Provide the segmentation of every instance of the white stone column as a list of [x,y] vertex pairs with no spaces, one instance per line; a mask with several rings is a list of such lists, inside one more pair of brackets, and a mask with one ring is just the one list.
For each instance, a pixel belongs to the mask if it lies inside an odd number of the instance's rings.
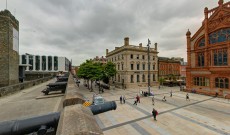
[[36,62],[35,55],[33,55],[33,71],[37,70],[36,69]]
[[[29,64],[29,55],[26,55],[26,64]],[[27,66],[26,68],[27,72],[29,70],[29,66]]]

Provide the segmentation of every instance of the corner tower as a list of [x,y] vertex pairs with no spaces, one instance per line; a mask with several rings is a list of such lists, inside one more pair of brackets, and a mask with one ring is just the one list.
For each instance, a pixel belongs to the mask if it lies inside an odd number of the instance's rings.
[[5,86],[13,84],[18,83],[19,77],[18,78],[19,62],[19,24],[18,20],[7,10],[3,10],[5,11],[0,11],[0,87],[3,86]]

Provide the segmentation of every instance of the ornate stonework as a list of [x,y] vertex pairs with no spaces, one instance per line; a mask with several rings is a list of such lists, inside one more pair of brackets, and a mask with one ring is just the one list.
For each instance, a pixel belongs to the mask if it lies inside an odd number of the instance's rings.
[[[187,42],[187,53],[188,65],[186,69],[186,77],[187,75],[186,86],[187,90],[196,90],[203,93],[210,94],[214,94],[217,92],[221,95],[223,95],[223,91],[230,91],[229,80],[230,82],[230,2],[224,3],[223,4],[223,0],[219,0],[219,6],[210,10],[207,8],[204,9],[205,18],[199,30],[191,37],[190,31],[186,32]],[[194,49],[191,47],[194,46]]]

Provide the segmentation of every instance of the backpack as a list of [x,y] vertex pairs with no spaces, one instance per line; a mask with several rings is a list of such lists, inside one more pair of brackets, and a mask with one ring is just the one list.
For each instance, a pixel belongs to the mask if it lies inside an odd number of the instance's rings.
[[156,111],[156,115],[158,115],[158,111]]

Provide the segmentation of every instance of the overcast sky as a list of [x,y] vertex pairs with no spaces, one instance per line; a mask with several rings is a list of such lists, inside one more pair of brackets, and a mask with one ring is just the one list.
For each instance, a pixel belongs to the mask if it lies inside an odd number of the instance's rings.
[[[192,35],[198,30],[204,17],[204,8],[207,7],[210,9],[216,7],[218,4],[218,0],[8,0],[8,9],[19,21],[19,48],[20,54],[28,53],[36,55],[41,55],[64,56],[73,61],[73,65],[78,65],[87,59],[93,58],[96,56],[105,56],[105,49],[108,48],[110,52],[117,46],[122,46],[124,37],[129,37],[131,45],[137,45],[142,42],[144,47],[147,44],[148,38],[152,41],[152,47],[156,41],[158,44],[159,56],[172,57],[184,57],[187,61],[186,50],[186,35],[187,29],[190,29]],[[3,10],[6,8],[6,0],[0,0],[0,9]]]

